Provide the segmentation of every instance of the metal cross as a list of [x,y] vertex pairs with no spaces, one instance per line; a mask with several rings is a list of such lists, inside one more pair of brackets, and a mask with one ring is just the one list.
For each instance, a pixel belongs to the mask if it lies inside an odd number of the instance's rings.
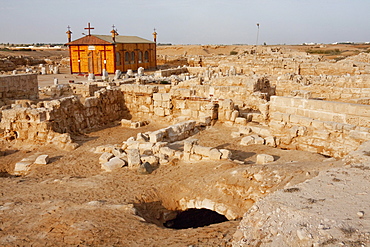
[[90,32],[91,29],[95,29],[92,27],[90,27],[90,23],[88,23],[88,27],[83,29],[87,29],[88,31],[88,35],[90,36],[91,35]]

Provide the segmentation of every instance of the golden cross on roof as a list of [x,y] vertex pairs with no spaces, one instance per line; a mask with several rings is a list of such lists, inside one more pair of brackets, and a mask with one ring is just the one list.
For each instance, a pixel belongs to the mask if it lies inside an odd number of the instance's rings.
[[93,29],[95,29],[89,25],[91,24],[89,23],[88,22],[88,27],[83,29],[87,29],[88,31],[88,35],[90,36],[91,35],[90,30]]

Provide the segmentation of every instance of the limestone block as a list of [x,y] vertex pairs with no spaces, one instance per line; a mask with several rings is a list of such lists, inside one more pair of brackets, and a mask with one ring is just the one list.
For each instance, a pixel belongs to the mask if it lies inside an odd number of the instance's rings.
[[127,145],[128,145],[126,148],[126,150],[135,149],[139,149],[140,142],[136,141],[127,141]]
[[151,153],[153,152],[152,149],[154,145],[155,144],[150,142],[146,142],[144,143],[140,143],[138,147],[140,151],[141,154],[146,153]]
[[250,114],[252,117],[251,121],[258,122],[264,122],[265,119],[263,115],[259,113],[250,113]]
[[36,164],[40,164],[45,165],[49,163],[49,156],[47,155],[41,155],[37,157],[34,163]]
[[242,137],[240,144],[241,145],[246,146],[254,144],[254,138],[251,136],[247,136],[243,138]]
[[239,111],[235,110],[233,111],[232,112],[232,113],[230,117],[230,121],[235,122],[236,119],[239,115]]
[[166,156],[171,158],[172,157],[175,155],[175,150],[171,149],[168,147],[161,147],[159,151],[161,155],[162,154],[166,155]]
[[96,147],[94,153],[103,153],[105,152],[112,153],[113,149],[117,147],[116,146],[109,144],[108,145],[104,145]]
[[264,139],[257,135],[252,135],[252,136],[254,139],[255,144],[258,144],[263,145],[264,143]]
[[233,111],[229,110],[226,110],[225,113],[225,120],[226,120],[230,121],[231,117]]
[[125,161],[117,157],[114,157],[107,162],[102,164],[101,167],[104,170],[108,172],[110,172],[116,169],[118,169],[124,166],[125,166]]
[[128,129],[131,125],[131,120],[123,119],[121,121],[121,126],[123,127],[127,127]]
[[151,132],[149,135],[150,142],[154,143],[159,142],[161,142],[163,140],[165,132],[162,130],[156,130],[158,131]]
[[172,108],[172,103],[169,101],[162,101],[160,106],[163,108],[168,108],[168,109]]
[[149,135],[147,134],[142,133],[138,133],[136,139],[138,142],[148,142],[149,140]]
[[154,144],[152,148],[153,153],[156,154],[160,152],[160,148],[161,148],[167,145],[169,143],[165,142],[158,142]]
[[[147,105],[151,105],[152,103],[152,98],[150,97],[146,97],[145,100],[145,104]],[[148,110],[149,108],[143,105],[143,107],[147,108]]]
[[221,214],[225,215],[228,209],[227,206],[226,206],[223,204],[218,203],[218,204],[215,205],[215,211],[219,213],[220,214]]
[[222,155],[222,153],[218,150],[214,148],[210,150],[209,154],[209,158],[212,160],[220,160]]
[[269,125],[270,129],[276,132],[280,132],[284,130],[286,124],[284,122],[270,121]]
[[190,157],[190,161],[198,161],[202,160],[202,156],[197,154],[191,154]]
[[201,116],[203,117],[199,117],[199,123],[205,125],[205,126],[209,126],[211,124],[212,120],[210,116]]
[[139,172],[137,173],[144,174],[151,174],[154,170],[154,169],[150,163],[148,162],[146,162],[144,163],[139,166],[137,171]]
[[131,150],[127,150],[128,166],[130,169],[137,168],[140,166],[141,162],[139,149],[129,149]]
[[305,136],[306,135],[308,131],[307,132],[307,127],[303,126],[299,126],[298,131],[298,136]]
[[247,125],[247,119],[242,117],[236,117],[235,120],[235,124],[240,125]]
[[164,93],[160,96],[162,97],[162,101],[170,101],[171,100],[171,96],[170,93]]
[[263,104],[260,104],[258,107],[260,111],[263,115],[267,115],[269,111],[269,104],[267,103]]
[[153,93],[153,100],[156,101],[162,101],[162,94],[160,93]]
[[197,139],[186,139],[188,140],[184,140],[184,152],[191,153],[193,153],[193,145],[199,144],[198,143],[199,140]]
[[202,204],[201,208],[209,209],[210,210],[214,211],[215,209],[215,202],[212,201],[206,198],[207,199],[205,199],[200,203]]
[[212,148],[210,147],[206,147],[199,145],[195,145],[194,144],[193,149],[194,154],[196,154],[207,157],[210,157],[210,152]]
[[184,152],[180,151],[175,151],[174,158],[180,159],[179,160],[183,158]]
[[299,121],[299,125],[307,127],[310,127],[312,122],[312,119],[310,118],[304,117],[300,117]]
[[115,148],[112,150],[112,154],[116,157],[123,158],[127,156],[123,149],[119,148]]
[[29,171],[30,167],[33,163],[33,161],[21,160],[21,161],[16,163],[15,165],[14,172],[15,175],[19,175],[24,173],[28,171]]
[[127,142],[123,142],[121,148],[122,150],[126,150],[128,146]]
[[194,120],[187,120],[189,121],[182,122],[179,124],[183,125],[184,129],[184,131],[190,131],[194,130],[194,129],[196,126],[196,121]]
[[264,154],[259,154],[257,155],[256,164],[266,164],[274,161],[274,157],[272,155]]
[[224,100],[220,102],[220,107],[223,109],[228,110],[232,111],[230,110],[234,110],[234,104],[232,100],[231,99],[228,99]]
[[188,109],[181,109],[181,115],[185,116],[189,116],[189,118],[192,114],[192,110]]
[[191,112],[191,116],[193,119],[197,119],[199,116],[199,111],[195,110],[192,110]]
[[264,126],[259,125],[257,126],[250,126],[250,127],[252,131],[253,132],[259,135],[263,136],[267,136],[271,135],[270,129]]
[[[149,113],[150,112],[150,108],[144,105],[143,105],[139,106],[138,112],[139,111],[140,112]],[[148,105],[150,105],[149,103]]]
[[232,152],[230,150],[224,149],[220,149],[219,152],[221,152],[221,159],[231,159]]
[[158,116],[164,117],[165,115],[165,109],[161,107],[155,107],[154,109],[154,113],[157,117]]
[[242,134],[248,134],[252,131],[250,127],[246,126],[240,126],[239,128],[239,132]]
[[299,136],[298,135],[299,126],[295,126],[291,127],[288,131],[289,135],[294,138],[295,137]]
[[166,134],[165,134],[170,141],[171,142],[175,141],[182,138],[180,138],[183,133],[181,126],[179,124],[175,124],[175,125],[170,126],[164,129],[164,130]]
[[312,137],[315,138],[323,140],[327,140],[329,138],[330,134],[331,133],[325,130],[314,130],[312,134]]
[[186,100],[176,100],[176,103],[175,104],[177,109],[185,109],[186,107]]
[[183,155],[182,159],[185,161],[190,161],[190,156],[191,156],[190,152],[184,152]]
[[359,131],[355,130],[351,130],[349,134],[349,137],[357,141],[362,141],[369,140],[370,138],[370,133],[368,132]]
[[290,115],[290,122],[293,124],[297,124],[300,122],[300,118],[302,117],[295,115]]
[[271,120],[275,120],[279,122],[283,121],[283,114],[278,112],[272,112],[274,113],[270,113],[270,118]]
[[152,155],[150,156],[144,155],[142,156],[141,157],[141,162],[143,163],[147,162],[151,164],[153,166],[157,166],[159,161],[159,158],[156,156]]
[[275,137],[271,136],[269,136],[265,138],[265,145],[273,147],[276,147],[276,142]]
[[99,157],[99,163],[102,164],[107,163],[110,159],[114,157],[115,156],[111,153],[105,152]]
[[231,135],[232,138],[238,138],[242,136],[243,134],[239,132],[232,132]]
[[286,113],[282,113],[282,122],[290,122],[290,116],[291,114]]
[[171,109],[165,108],[164,111],[165,116],[168,116],[172,114],[172,113]]

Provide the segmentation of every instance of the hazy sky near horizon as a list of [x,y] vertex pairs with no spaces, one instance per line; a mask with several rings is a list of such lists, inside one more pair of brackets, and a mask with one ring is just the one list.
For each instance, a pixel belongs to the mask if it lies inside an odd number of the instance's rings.
[[0,43],[67,43],[67,37],[65,33],[69,24],[73,33],[72,40],[82,37],[89,21],[94,29],[91,34],[109,34],[114,23],[120,35],[133,35],[152,40],[153,27],[157,29],[159,43],[186,44],[255,44],[257,39],[257,23],[260,24],[258,39],[258,44],[299,44],[305,42],[327,43],[347,41],[358,42],[370,42],[370,0],[184,0],[178,1],[172,0],[60,0],[0,0]]

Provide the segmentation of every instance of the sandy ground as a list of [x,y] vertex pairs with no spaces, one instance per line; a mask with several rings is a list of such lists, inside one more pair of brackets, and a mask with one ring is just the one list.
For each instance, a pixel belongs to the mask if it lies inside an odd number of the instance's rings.
[[[0,246],[191,246],[228,246],[240,220],[229,221],[200,228],[176,230],[166,228],[146,222],[161,216],[157,204],[172,197],[176,199],[178,193],[196,193],[201,189],[206,193],[207,177],[211,180],[237,169],[263,169],[254,164],[257,153],[269,153],[274,155],[277,161],[270,166],[286,174],[294,174],[294,179],[289,180],[291,185],[308,179],[308,174],[316,175],[318,171],[333,166],[332,162],[321,162],[326,159],[321,155],[298,151],[281,150],[257,145],[246,147],[238,145],[239,139],[232,139],[229,133],[234,129],[218,125],[199,133],[195,137],[200,139],[201,145],[233,149],[233,159],[244,160],[248,164],[242,165],[230,161],[220,162],[180,163],[176,165],[161,166],[150,175],[141,175],[134,171],[124,168],[112,173],[102,172],[98,160],[100,155],[90,152],[97,146],[105,144],[117,144],[138,133],[158,129],[165,125],[158,123],[152,123],[140,129],[128,129],[117,126],[108,127],[74,138],[81,146],[72,152],[62,151],[49,146],[37,147],[7,143],[1,143],[6,155],[0,158]],[[10,175],[15,163],[35,153],[48,154],[51,158],[51,164],[34,167],[28,175],[20,177]],[[146,209],[149,216],[146,221],[135,213],[134,205],[138,209]]]

